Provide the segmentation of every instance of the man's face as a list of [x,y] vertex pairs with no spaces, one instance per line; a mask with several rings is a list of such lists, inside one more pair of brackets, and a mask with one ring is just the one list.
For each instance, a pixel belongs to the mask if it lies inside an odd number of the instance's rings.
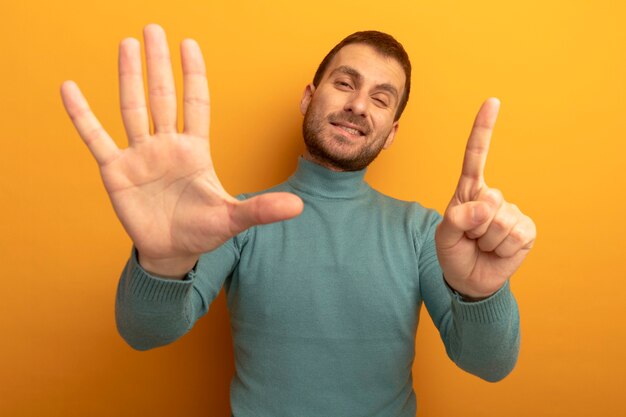
[[310,85],[306,88],[301,104],[301,110],[304,115],[303,134],[307,150],[306,157],[322,165],[335,170],[350,171],[363,169],[371,163],[382,150],[390,147],[399,124],[394,119],[405,86],[405,75],[401,66],[396,60],[382,56],[370,46],[363,44],[351,44],[342,48],[333,58],[317,87]]

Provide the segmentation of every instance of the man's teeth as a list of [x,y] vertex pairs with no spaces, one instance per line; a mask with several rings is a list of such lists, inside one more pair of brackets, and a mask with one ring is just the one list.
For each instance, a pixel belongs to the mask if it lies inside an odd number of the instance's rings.
[[359,130],[341,125],[337,127],[339,127],[345,131],[353,135],[360,135],[361,133]]

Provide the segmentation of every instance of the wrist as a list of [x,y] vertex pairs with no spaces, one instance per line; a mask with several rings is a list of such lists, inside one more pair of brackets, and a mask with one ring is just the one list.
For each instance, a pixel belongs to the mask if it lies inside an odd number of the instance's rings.
[[494,294],[492,294],[485,296],[478,296],[480,297],[473,296],[469,296],[459,292],[452,290],[460,297],[461,301],[466,302],[477,302],[482,301],[492,296]]
[[467,302],[477,302],[482,301],[490,297],[498,291],[487,294],[470,294],[463,292],[459,291],[450,285],[444,275],[443,277],[444,283],[448,288],[460,301]]
[[165,258],[153,258],[143,255],[137,250],[137,260],[140,266],[149,274],[161,278],[182,280],[195,266],[199,258],[199,256]]

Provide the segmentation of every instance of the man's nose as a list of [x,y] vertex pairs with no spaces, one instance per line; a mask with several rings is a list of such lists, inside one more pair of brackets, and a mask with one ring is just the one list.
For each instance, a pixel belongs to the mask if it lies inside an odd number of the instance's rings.
[[367,94],[365,92],[356,90],[349,98],[344,107],[344,111],[349,111],[357,115],[366,116],[367,112],[368,100]]

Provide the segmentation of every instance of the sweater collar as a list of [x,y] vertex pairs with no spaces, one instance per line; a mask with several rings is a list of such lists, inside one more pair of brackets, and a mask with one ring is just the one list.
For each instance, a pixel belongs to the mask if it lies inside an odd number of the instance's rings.
[[367,168],[359,171],[343,172],[336,172],[300,157],[296,171],[288,180],[289,184],[295,189],[311,195],[328,198],[350,198],[355,197],[370,189],[364,178]]

